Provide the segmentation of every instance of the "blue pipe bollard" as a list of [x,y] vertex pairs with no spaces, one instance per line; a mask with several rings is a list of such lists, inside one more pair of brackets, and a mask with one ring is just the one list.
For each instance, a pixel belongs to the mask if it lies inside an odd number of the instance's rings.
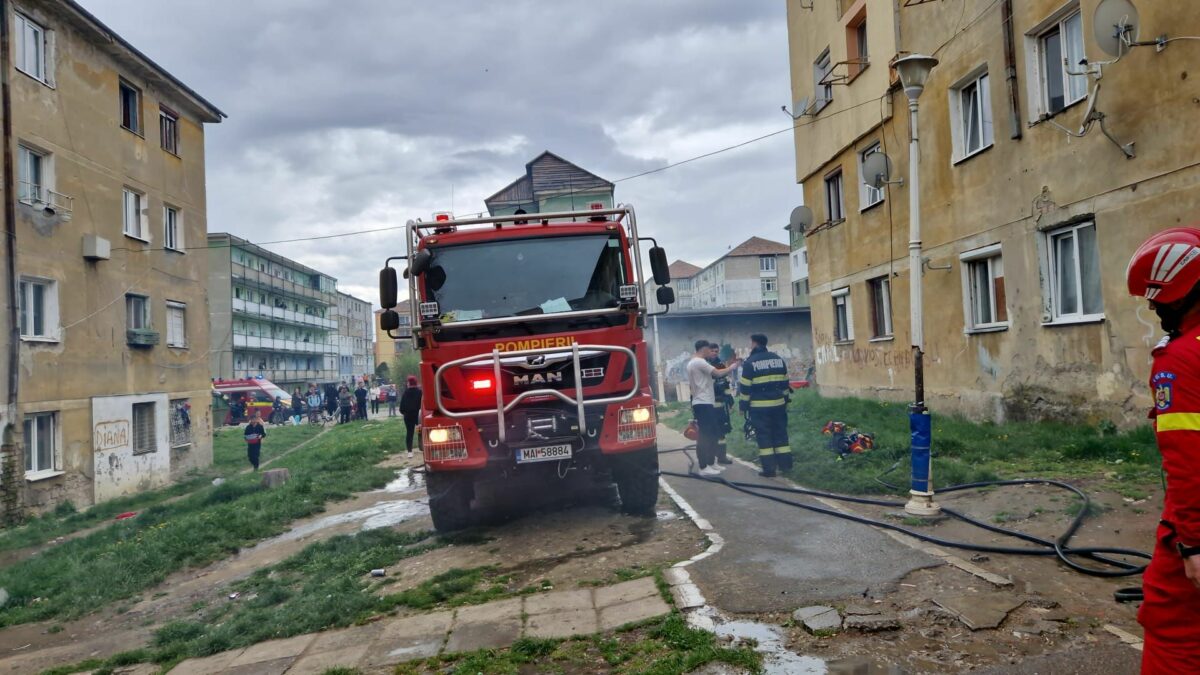
[[921,406],[910,406],[909,416],[911,439],[911,468],[910,499],[905,506],[905,511],[910,514],[921,516],[935,516],[941,513],[940,505],[933,501],[934,496],[932,474],[931,437],[932,425],[930,412]]

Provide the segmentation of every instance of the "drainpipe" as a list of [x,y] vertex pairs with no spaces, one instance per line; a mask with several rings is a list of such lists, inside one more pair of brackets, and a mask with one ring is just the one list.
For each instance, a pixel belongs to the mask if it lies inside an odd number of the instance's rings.
[[5,0],[0,0],[0,114],[3,118],[3,184],[5,251],[8,276],[6,280],[9,329],[8,342],[7,424],[3,432],[3,446],[0,450],[0,469],[3,473],[3,514],[5,521],[14,522],[20,519],[22,478],[24,474],[21,464],[23,459],[17,427],[20,335],[18,307],[18,278],[16,266],[15,184],[12,154],[12,140],[11,101],[9,83],[10,28],[9,3]]
[[1022,138],[1022,126],[1019,103],[1019,93],[1015,55],[1015,39],[1013,25],[1013,15],[1012,0],[1003,0],[1001,16],[1005,53],[1006,82],[1009,101],[1010,123],[1010,139],[1018,139]]

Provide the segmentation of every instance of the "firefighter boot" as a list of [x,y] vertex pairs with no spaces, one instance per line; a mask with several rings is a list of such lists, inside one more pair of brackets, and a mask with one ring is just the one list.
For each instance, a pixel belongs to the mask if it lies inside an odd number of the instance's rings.
[[789,448],[783,450],[777,449],[776,453],[774,457],[777,469],[781,473],[786,474],[790,472],[794,466],[793,459],[793,455]]
[[776,476],[776,456],[768,451],[767,454],[760,454],[759,459],[763,470],[758,474],[763,477],[772,478]]

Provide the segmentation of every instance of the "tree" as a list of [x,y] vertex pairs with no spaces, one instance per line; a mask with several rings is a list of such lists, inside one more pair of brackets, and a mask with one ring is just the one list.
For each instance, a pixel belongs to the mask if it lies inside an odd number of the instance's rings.
[[375,371],[376,378],[382,380],[390,380],[390,370],[388,362],[382,362],[376,366]]

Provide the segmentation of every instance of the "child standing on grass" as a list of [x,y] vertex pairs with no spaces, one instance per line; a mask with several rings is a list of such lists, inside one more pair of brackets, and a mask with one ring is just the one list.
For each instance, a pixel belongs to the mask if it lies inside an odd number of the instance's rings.
[[244,438],[247,444],[248,459],[255,471],[259,469],[262,439],[267,435],[259,414],[255,413],[253,417],[244,430]]

